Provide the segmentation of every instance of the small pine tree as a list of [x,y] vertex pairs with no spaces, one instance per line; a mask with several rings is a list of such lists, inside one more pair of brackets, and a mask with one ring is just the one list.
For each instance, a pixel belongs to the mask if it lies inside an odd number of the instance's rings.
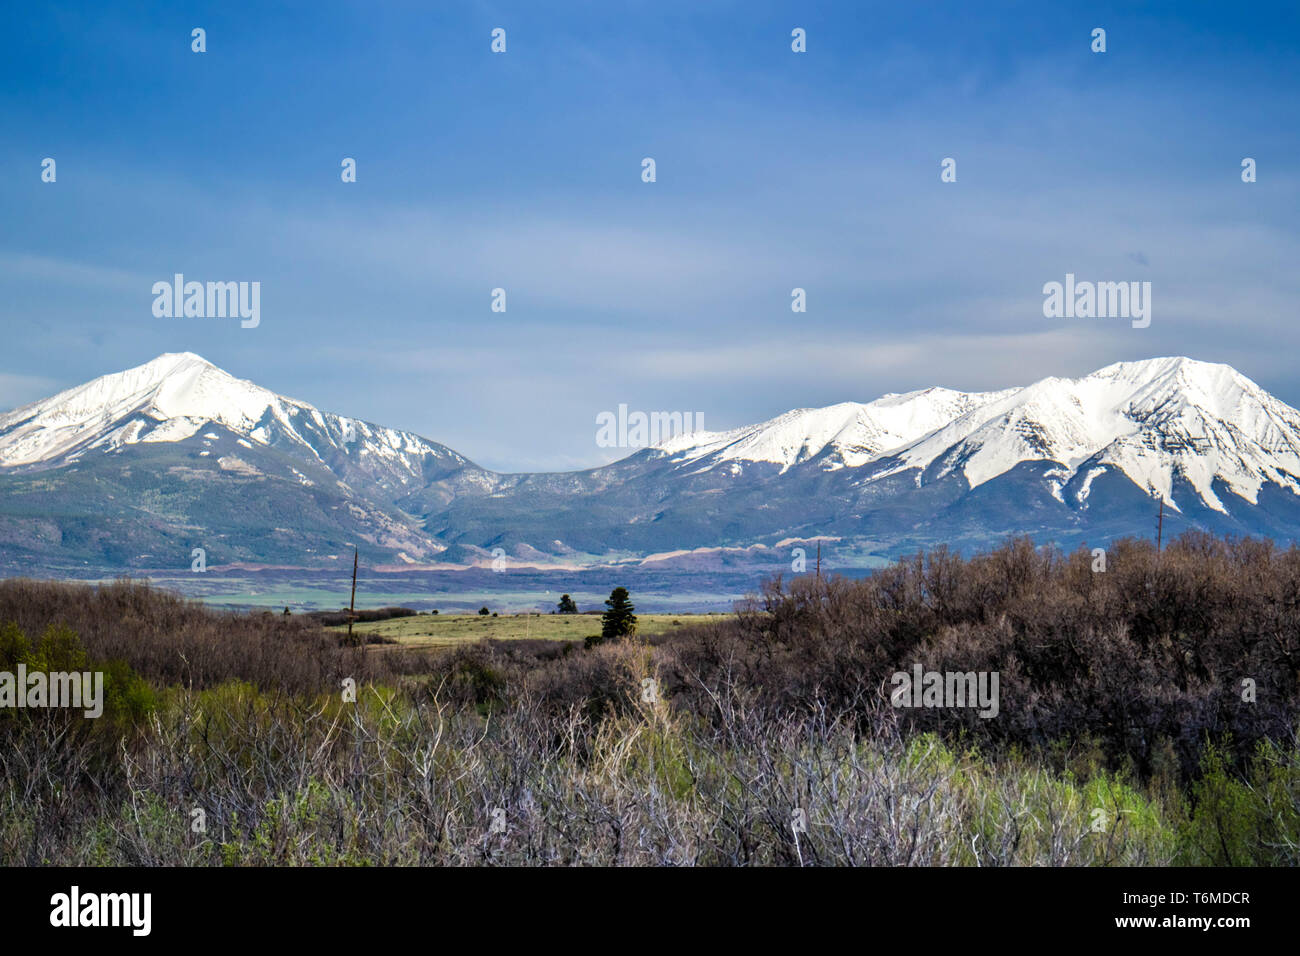
[[627,588],[617,587],[611,593],[610,598],[604,602],[607,608],[602,617],[602,641],[609,640],[635,633],[637,621]]
[[578,607],[569,594],[563,594],[557,606],[560,614],[574,614],[578,613]]

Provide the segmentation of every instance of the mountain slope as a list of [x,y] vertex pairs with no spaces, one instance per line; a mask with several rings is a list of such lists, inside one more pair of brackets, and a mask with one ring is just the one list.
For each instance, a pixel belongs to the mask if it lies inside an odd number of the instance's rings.
[[184,442],[202,432],[228,433],[247,448],[254,444],[277,449],[332,471],[340,481],[389,495],[464,471],[485,480],[489,474],[450,449],[419,436],[320,411],[309,404],[280,396],[251,382],[235,378],[193,353],[166,354],[138,367],[103,377],[0,416],[0,468],[44,468],[75,462],[91,451],[116,452],[135,444]]
[[868,404],[844,403],[818,409],[796,409],[764,423],[720,433],[698,433],[675,437],[656,446],[679,462],[699,462],[706,471],[723,463],[763,462],[778,465],[781,472],[827,452],[826,468],[859,467],[885,452],[930,433],[958,416],[993,401],[1005,393],[964,393],[941,388],[932,388],[900,395],[888,394]]
[[1171,505],[1170,528],[1198,527],[1291,540],[1300,534],[1300,414],[1228,366],[1175,357],[1118,363],[1078,379],[1048,378],[1023,387],[977,394],[936,388],[790,412],[755,426],[675,437],[602,468],[563,474],[495,474],[427,438],[331,414],[234,377],[193,354],[184,352],[101,378],[0,416],[0,562],[40,567],[159,567],[189,561],[189,548],[213,544],[213,563],[329,564],[358,542],[371,563],[485,565],[500,549],[514,561],[569,566],[636,560],[699,562],[701,549],[721,549],[777,571],[792,541],[823,538],[849,563],[870,563],[939,541],[975,549],[1019,532],[1067,544],[1150,532],[1151,493]]
[[[1058,489],[1083,471],[1099,475],[1104,467],[1119,470],[1140,487],[1158,493],[1177,506],[1171,490],[1176,479],[1186,479],[1201,502],[1218,511],[1226,510],[1212,487],[1219,480],[1234,493],[1255,504],[1260,487],[1270,481],[1300,494],[1295,478],[1300,469],[1300,414],[1230,367],[1178,358],[1114,364],[1081,379],[1046,379],[984,405],[897,453],[902,466],[926,468],[942,460],[941,474],[958,463],[965,478],[975,488],[1026,461],[1047,460],[1064,466],[1055,472]],[[1081,488],[1080,504],[1088,494]]]

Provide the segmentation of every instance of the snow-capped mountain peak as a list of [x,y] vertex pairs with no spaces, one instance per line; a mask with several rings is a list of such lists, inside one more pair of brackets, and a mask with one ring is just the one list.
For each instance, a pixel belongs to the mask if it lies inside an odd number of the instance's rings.
[[0,558],[15,566],[162,566],[190,558],[180,539],[218,540],[227,560],[329,566],[358,541],[396,566],[438,559],[472,564],[501,547],[522,560],[544,553],[578,565],[703,548],[760,556],[795,541],[835,541],[835,550],[870,564],[928,542],[980,548],[1018,532],[1068,544],[1147,533],[1154,518],[1144,492],[1164,495],[1166,531],[1195,527],[1300,540],[1300,414],[1228,366],[1175,357],[1116,363],[1079,378],[1049,378],[1002,391],[966,392],[937,387],[817,408],[797,408],[754,426],[679,436],[595,470],[557,474],[497,475],[420,436],[342,417],[236,378],[192,353],[166,354],[0,416]]
[[[776,464],[781,472],[808,463],[827,472],[885,462],[862,479],[868,483],[912,468],[939,479],[958,469],[973,489],[1026,462],[1040,461],[1062,466],[1053,471],[1053,494],[1057,496],[1076,475],[1118,469],[1144,490],[1164,496],[1172,504],[1175,478],[1187,479],[1208,507],[1225,510],[1212,485],[1217,480],[1253,504],[1266,481],[1300,492],[1300,414],[1230,367],[1177,356],[1115,363],[1078,379],[1049,377],[1023,387],[991,392],[963,392],[939,388],[883,396],[867,404],[844,403],[818,409],[798,409],[760,424],[725,432],[677,436],[656,447],[674,462],[700,472],[722,467],[738,475],[746,464]],[[1083,505],[1091,479],[1077,493],[1073,505]]]
[[1300,493],[1295,476],[1300,474],[1300,414],[1230,367],[1178,357],[1118,363],[1078,379],[1048,378],[1009,393],[966,414],[895,454],[903,467],[927,468],[938,461],[938,477],[959,468],[974,488],[1029,460],[1060,463],[1054,494],[1082,470],[1117,468],[1143,489],[1159,494],[1172,503],[1174,478],[1187,479],[1207,506],[1225,510],[1212,486],[1216,480],[1253,503],[1262,484],[1269,480]]
[[936,429],[963,413],[995,399],[1004,393],[969,393],[934,387],[902,394],[889,393],[869,403],[845,402],[822,408],[796,409],[759,424],[722,432],[692,433],[671,438],[654,447],[677,463],[700,462],[704,471],[725,463],[745,462],[775,464],[782,471],[825,454],[823,467],[829,470],[866,464],[890,449],[898,448]]
[[63,457],[85,448],[149,442],[177,441],[192,436],[203,424],[214,423],[251,431],[269,408],[277,406],[278,396],[252,383],[237,379],[197,355],[189,353],[166,353],[138,367],[101,377],[0,416],[0,465],[27,465]]
[[283,397],[248,380],[238,379],[192,352],[164,354],[142,365],[102,377],[0,416],[0,467],[32,466],[76,459],[90,449],[114,450],[134,444],[181,442],[213,427],[224,428],[247,444],[291,448],[335,469],[350,462],[377,475],[383,484],[406,483],[417,477],[430,455],[444,467],[470,464],[451,450],[414,435],[323,412],[307,403]]

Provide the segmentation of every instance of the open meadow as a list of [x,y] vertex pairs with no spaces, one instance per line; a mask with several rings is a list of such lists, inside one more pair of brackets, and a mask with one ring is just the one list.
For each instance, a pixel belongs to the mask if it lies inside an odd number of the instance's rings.
[[[510,614],[497,616],[472,614],[422,614],[354,625],[354,633],[394,641],[401,646],[414,649],[457,646],[483,639],[500,640],[533,640],[578,641],[601,633],[601,616],[597,614]],[[725,614],[637,614],[637,634],[646,637],[664,634],[687,625],[724,620]],[[347,625],[338,625],[328,629],[346,633]]]

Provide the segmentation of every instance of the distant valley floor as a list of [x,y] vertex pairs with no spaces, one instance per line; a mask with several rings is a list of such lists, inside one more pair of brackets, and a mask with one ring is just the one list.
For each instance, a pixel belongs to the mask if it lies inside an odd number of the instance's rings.
[[[359,571],[355,606],[365,608],[398,605],[421,611],[438,610],[442,613],[473,613],[484,607],[501,614],[553,611],[562,594],[570,594],[582,611],[601,610],[613,587],[627,587],[639,613],[731,613],[736,602],[759,592],[765,574],[754,570],[732,571],[667,571],[631,567],[568,571],[536,571],[529,569],[390,572]],[[351,571],[291,569],[237,570],[211,568],[205,572],[175,571],[132,571],[129,576],[221,608],[290,610],[296,612],[337,609],[349,605]],[[87,572],[80,580],[112,580],[116,575],[109,571]],[[866,569],[854,568],[842,572],[855,577],[870,573]],[[6,576],[19,576],[21,571],[6,568]]]

